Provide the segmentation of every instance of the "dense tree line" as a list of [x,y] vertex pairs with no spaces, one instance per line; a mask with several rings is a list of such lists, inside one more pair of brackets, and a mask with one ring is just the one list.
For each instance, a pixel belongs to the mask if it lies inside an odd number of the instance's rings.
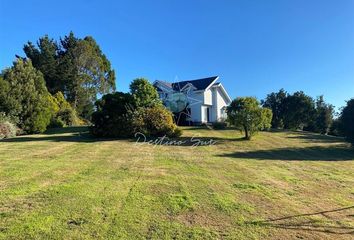
[[320,95],[316,100],[301,91],[290,94],[283,89],[282,89],[277,92],[270,93],[262,102],[263,107],[266,107],[271,109],[273,113],[272,122],[271,121],[272,128],[299,129],[325,134],[329,134],[339,136],[344,136],[349,142],[354,143],[354,99],[349,100],[346,105],[341,111],[338,118],[334,120],[334,106],[325,102],[324,97]]
[[272,123],[272,128],[301,129],[320,133],[327,134],[333,121],[334,110],[333,106],[325,102],[322,95],[315,100],[301,91],[296,92],[292,94],[287,93],[283,88],[277,92],[270,93],[262,102],[263,107],[266,107],[271,109],[273,113]]

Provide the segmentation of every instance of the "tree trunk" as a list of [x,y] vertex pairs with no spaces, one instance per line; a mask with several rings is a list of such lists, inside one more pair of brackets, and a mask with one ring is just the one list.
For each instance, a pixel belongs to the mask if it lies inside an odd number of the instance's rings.
[[252,139],[251,138],[251,135],[250,137],[248,129],[245,125],[244,127],[245,135],[245,139],[248,140]]

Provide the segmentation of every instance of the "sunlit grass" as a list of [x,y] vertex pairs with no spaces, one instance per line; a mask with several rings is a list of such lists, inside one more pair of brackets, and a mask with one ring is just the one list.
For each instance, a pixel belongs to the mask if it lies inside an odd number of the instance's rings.
[[[181,139],[187,143],[182,146],[156,146],[137,144],[131,140],[94,139],[88,135],[85,128],[66,128],[39,135],[24,136],[0,142],[0,239],[222,239],[307,238],[350,239],[350,233],[354,231],[353,212],[354,192],[354,152],[341,139],[307,133],[289,132],[262,132],[251,141],[243,141],[241,134],[233,130],[222,130],[218,131],[202,128],[185,128]],[[206,142],[211,139],[217,141],[216,145],[193,147],[188,142],[192,136]],[[303,216],[298,214],[313,214]]]

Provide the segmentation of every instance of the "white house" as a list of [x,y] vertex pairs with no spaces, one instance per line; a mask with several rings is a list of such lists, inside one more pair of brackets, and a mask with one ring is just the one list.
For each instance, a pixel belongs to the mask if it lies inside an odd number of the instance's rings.
[[220,82],[217,82],[219,78],[217,75],[213,77],[193,80],[182,81],[173,83],[157,80],[153,83],[166,107],[170,109],[177,117],[178,122],[183,119],[183,121],[196,124],[205,123],[210,123],[222,120],[226,118],[226,107],[231,103],[231,99],[223,86]]

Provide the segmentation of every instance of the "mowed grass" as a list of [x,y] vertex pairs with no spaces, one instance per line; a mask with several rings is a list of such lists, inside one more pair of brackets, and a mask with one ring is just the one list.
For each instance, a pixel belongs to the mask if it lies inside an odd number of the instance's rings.
[[[45,134],[26,136],[0,141],[0,239],[286,239],[352,239],[354,234],[354,151],[339,138],[296,132],[262,132],[251,141],[243,141],[240,134],[233,130],[214,130],[199,128],[184,128],[183,146],[155,146],[144,144],[135,144],[134,140],[103,140],[93,139],[88,136],[85,128],[65,128]],[[196,143],[199,138],[205,143],[212,139],[218,142],[210,146],[190,146]]]

